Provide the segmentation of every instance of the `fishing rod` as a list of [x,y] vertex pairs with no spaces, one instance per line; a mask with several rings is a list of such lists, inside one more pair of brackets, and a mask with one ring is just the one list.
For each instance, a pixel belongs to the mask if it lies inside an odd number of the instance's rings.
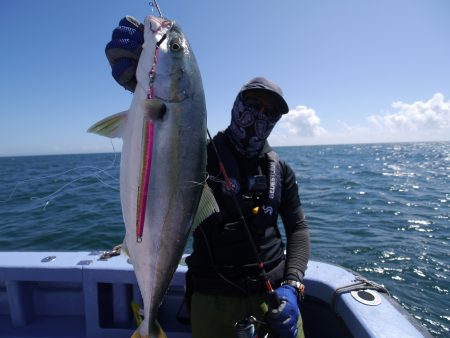
[[156,7],[156,8],[158,12],[160,17],[163,17],[161,10],[158,4],[157,0],[153,0],[148,4],[152,7]]
[[[268,295],[268,302],[271,308],[277,309],[281,304],[277,294],[274,290],[265,270],[264,264],[260,257],[254,240],[252,236],[248,225],[245,219],[241,208],[238,200],[235,194],[231,194],[233,198],[232,199],[239,216],[239,219],[242,224],[250,243],[255,256],[257,260],[258,266],[264,279],[265,287],[267,291]],[[219,169],[224,177],[226,188],[227,190],[232,191],[232,184],[231,180],[226,171],[223,162],[214,142],[208,129],[207,130],[207,134],[219,163]]]

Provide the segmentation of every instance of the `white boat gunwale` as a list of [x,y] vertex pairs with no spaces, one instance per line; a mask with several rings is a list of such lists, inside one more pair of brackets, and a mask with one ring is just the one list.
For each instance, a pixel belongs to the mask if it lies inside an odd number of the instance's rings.
[[[113,257],[107,260],[99,260],[101,252],[0,252],[0,337],[40,337],[47,331],[47,337],[106,337],[110,338],[131,336],[135,326],[129,305],[132,300],[140,302],[140,294],[132,267],[123,256]],[[355,283],[359,275],[350,270],[331,264],[311,260],[308,265],[308,269],[305,277],[306,295],[302,313],[305,318],[305,331],[314,325],[318,327],[329,325],[346,335],[357,337],[432,337],[429,333],[393,299],[387,294],[375,292],[380,295],[381,303],[375,306],[367,305],[356,300],[349,292],[335,295],[336,289]],[[184,289],[184,275],[187,269],[185,265],[179,265],[160,310],[159,320],[170,338],[184,338],[191,337],[190,326],[182,320],[176,320],[176,316],[186,317],[186,313],[182,314]],[[318,318],[308,318],[317,314]],[[334,310],[330,307],[334,302]]]

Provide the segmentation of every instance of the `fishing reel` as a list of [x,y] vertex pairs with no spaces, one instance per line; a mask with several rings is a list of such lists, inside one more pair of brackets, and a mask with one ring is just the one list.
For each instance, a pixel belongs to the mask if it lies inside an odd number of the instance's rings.
[[258,322],[255,317],[251,316],[249,316],[235,323],[235,329],[236,337],[239,338],[258,338],[255,324],[259,323]]
[[[260,325],[267,325],[267,323],[263,321],[257,320],[254,316],[249,316],[235,323],[235,332],[237,338],[258,338],[257,332],[257,328]],[[278,308],[280,305],[280,301],[275,291],[271,289],[266,296],[268,296],[267,301],[270,308]],[[267,338],[268,334],[264,336],[259,338]]]

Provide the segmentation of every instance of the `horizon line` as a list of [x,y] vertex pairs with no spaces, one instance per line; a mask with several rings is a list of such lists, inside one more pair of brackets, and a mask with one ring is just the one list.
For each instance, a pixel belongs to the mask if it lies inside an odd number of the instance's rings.
[[[433,141],[400,141],[370,142],[359,142],[337,143],[310,144],[290,145],[270,145],[273,149],[280,148],[305,147],[312,147],[335,146],[367,145],[371,145],[396,144],[400,144],[423,143],[449,143],[450,140],[437,140]],[[25,154],[16,154],[6,155],[0,154],[0,158],[23,157],[53,156],[84,155],[116,154],[120,154],[121,150],[119,151],[102,151],[94,152],[96,151],[77,152],[55,153],[47,153]]]

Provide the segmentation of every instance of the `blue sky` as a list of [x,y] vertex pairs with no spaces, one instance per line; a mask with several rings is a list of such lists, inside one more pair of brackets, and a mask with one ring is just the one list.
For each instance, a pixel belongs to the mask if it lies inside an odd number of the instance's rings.
[[[179,22],[191,43],[201,70],[208,108],[208,125],[212,134],[229,125],[231,106],[241,85],[254,76],[266,76],[281,86],[291,110],[274,129],[270,139],[272,145],[306,145],[315,144],[450,140],[450,0],[308,0],[286,0],[282,1],[248,0],[208,1],[158,0],[164,15]],[[148,1],[91,0],[67,1],[55,0],[25,1],[1,0],[0,4],[1,40],[0,64],[2,68],[0,82],[0,156],[97,152],[112,151],[112,144],[108,139],[86,133],[86,129],[97,120],[130,107],[132,95],[117,85],[110,74],[110,68],[104,54],[104,48],[119,20],[128,13],[142,21],[152,11]],[[112,142],[119,151],[121,142],[117,140]]]

